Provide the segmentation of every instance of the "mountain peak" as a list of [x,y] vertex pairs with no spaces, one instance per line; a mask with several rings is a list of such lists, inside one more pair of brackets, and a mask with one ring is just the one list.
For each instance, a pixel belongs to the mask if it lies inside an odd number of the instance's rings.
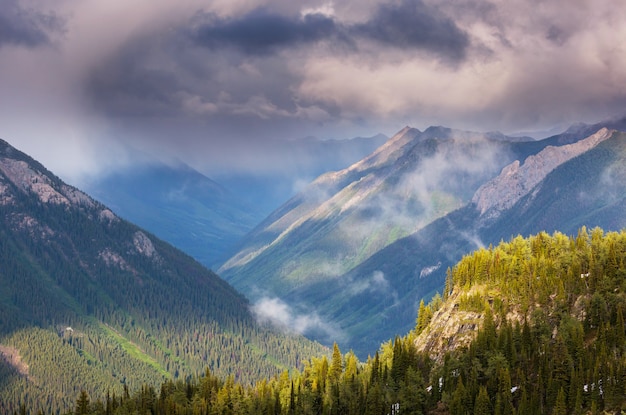
[[376,166],[380,166],[392,162],[402,155],[404,146],[410,143],[423,134],[420,130],[409,126],[406,126],[390,138],[370,155],[348,168],[350,170],[364,170]]
[[454,131],[450,128],[441,126],[430,126],[423,133],[425,137],[430,138],[434,138],[445,139],[449,138],[451,134]]

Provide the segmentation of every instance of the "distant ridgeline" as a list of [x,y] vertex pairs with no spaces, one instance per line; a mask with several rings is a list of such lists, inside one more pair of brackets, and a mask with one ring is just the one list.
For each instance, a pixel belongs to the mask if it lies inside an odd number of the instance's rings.
[[521,237],[468,255],[449,271],[444,295],[421,307],[415,330],[384,345],[362,365],[352,352],[342,355],[336,344],[331,358],[314,358],[305,363],[303,370],[279,375],[246,388],[231,378],[220,379],[209,372],[185,381],[166,381],[158,391],[148,386],[129,396],[96,395],[93,403],[86,393],[80,396],[75,405],[77,414],[167,413],[172,414],[320,414],[577,414],[619,410],[626,405],[626,327],[624,320],[626,302],[626,231],[605,233],[597,227],[591,231],[582,228],[576,237],[543,233],[525,239]]

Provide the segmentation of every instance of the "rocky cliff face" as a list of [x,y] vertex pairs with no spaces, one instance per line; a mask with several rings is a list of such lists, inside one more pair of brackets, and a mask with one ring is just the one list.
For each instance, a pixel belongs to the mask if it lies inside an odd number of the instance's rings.
[[560,165],[571,159],[584,153],[610,137],[615,131],[603,128],[594,134],[578,142],[558,147],[549,146],[537,154],[529,157],[522,164],[517,160],[503,168],[499,176],[481,186],[472,198],[472,202],[480,212],[485,219],[493,219],[498,217],[502,211],[510,208],[519,200],[528,193],[552,171]]
[[[476,337],[477,331],[483,327],[485,318],[485,311],[480,311],[464,309],[461,305],[464,297],[479,296],[492,305],[495,297],[501,295],[498,291],[487,285],[475,285],[466,291],[459,289],[455,290],[434,314],[428,326],[415,340],[415,345],[419,351],[428,353],[433,358],[439,361],[449,352],[468,347]],[[505,316],[506,320],[512,323],[523,323],[524,315],[517,305],[510,305]],[[504,322],[496,319],[495,323],[498,327]]]
[[[120,221],[118,217],[110,210],[79,190],[62,182],[34,160],[29,160],[7,143],[0,139],[0,206],[5,208],[6,219],[14,230],[27,233],[31,238],[48,241],[59,233],[27,212],[19,211],[18,206],[23,198],[36,200],[43,205],[60,206],[67,208],[76,208],[88,213],[90,217],[100,222],[109,224]],[[13,209],[18,209],[15,213]]]
[[[49,172],[39,170],[35,164],[31,165],[27,161],[18,159],[12,158],[12,153],[17,153],[5,142],[0,142],[0,203],[5,204],[10,204],[15,195],[11,189],[10,183],[14,185],[16,189],[27,194],[32,193],[43,203],[47,203],[66,206],[73,205],[91,208],[96,208],[98,204],[89,196],[75,188],[61,183],[54,183]],[[110,213],[105,213],[105,216],[110,216]]]

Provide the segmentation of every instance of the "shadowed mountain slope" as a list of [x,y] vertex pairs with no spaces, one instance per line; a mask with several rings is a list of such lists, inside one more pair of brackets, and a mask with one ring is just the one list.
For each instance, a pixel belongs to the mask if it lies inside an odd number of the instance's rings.
[[[425,227],[430,223],[469,202],[475,192],[484,182],[497,175],[503,165],[541,149],[541,145],[534,142],[507,141],[501,134],[482,134],[432,127],[424,131],[406,127],[368,157],[346,169],[322,175],[301,192],[273,213],[244,239],[238,252],[219,269],[219,274],[255,301],[278,297],[292,307],[295,315],[324,315],[304,329],[309,335],[329,341],[338,337],[343,345],[366,350],[348,341],[357,327],[373,327],[384,323],[380,316],[397,300],[389,289],[389,278],[385,273],[374,272],[356,279],[340,277],[395,241]],[[347,330],[345,326],[334,326],[337,316],[351,321],[354,326]],[[380,343],[380,337],[375,337],[374,343]]]
[[96,397],[108,391],[122,397],[123,388],[134,390],[145,384],[155,385],[167,378],[183,378],[200,373],[206,368],[221,377],[232,375],[246,384],[297,366],[304,357],[326,353],[326,349],[301,337],[285,335],[257,323],[250,311],[248,301],[224,281],[188,256],[136,226],[119,218],[109,209],[75,188],[64,183],[37,162],[0,140],[0,333],[0,412],[11,413],[21,401],[31,408],[65,412],[72,407],[81,389]]

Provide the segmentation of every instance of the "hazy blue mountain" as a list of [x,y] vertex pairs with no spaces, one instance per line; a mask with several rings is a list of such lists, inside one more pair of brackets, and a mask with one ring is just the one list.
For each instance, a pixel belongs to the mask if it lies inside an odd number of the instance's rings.
[[254,169],[247,171],[229,171],[215,172],[212,176],[215,180],[247,202],[255,206],[265,217],[295,195],[306,185],[322,174],[329,172],[343,169],[364,158],[385,142],[389,138],[381,133],[371,137],[358,137],[350,139],[323,140],[313,137],[277,143],[269,143],[268,147],[275,147],[275,153],[280,154],[281,160],[274,170],[260,171]]
[[219,260],[223,258],[225,252],[264,218],[261,211],[219,184],[184,164],[172,165],[154,162],[147,164],[140,164],[113,172],[93,180],[85,185],[86,191],[107,205],[120,216],[147,229],[151,232],[187,253],[206,266],[211,268]]
[[0,413],[12,413],[20,402],[33,409],[65,412],[72,408],[82,388],[92,396],[103,396],[107,392],[123,396],[123,386],[134,391],[144,384],[157,385],[166,379],[181,379],[201,373],[207,368],[222,378],[229,375],[249,383],[299,365],[303,358],[328,352],[324,348],[301,337],[284,334],[258,323],[250,310],[248,301],[223,280],[187,255],[142,229],[118,217],[107,207],[75,188],[64,183],[37,162],[0,140],[0,317]]
[[212,268],[232,255],[234,244],[253,228],[273,210],[294,195],[298,188],[325,172],[343,168],[363,158],[387,139],[381,134],[372,137],[343,140],[320,140],[312,137],[282,143],[278,149],[286,160],[278,171],[262,173],[255,171],[235,171],[221,172],[212,179],[183,163],[173,165],[156,161],[139,163],[88,180],[83,185],[86,191],[105,204],[122,217],[145,228],[187,253],[206,266]]

